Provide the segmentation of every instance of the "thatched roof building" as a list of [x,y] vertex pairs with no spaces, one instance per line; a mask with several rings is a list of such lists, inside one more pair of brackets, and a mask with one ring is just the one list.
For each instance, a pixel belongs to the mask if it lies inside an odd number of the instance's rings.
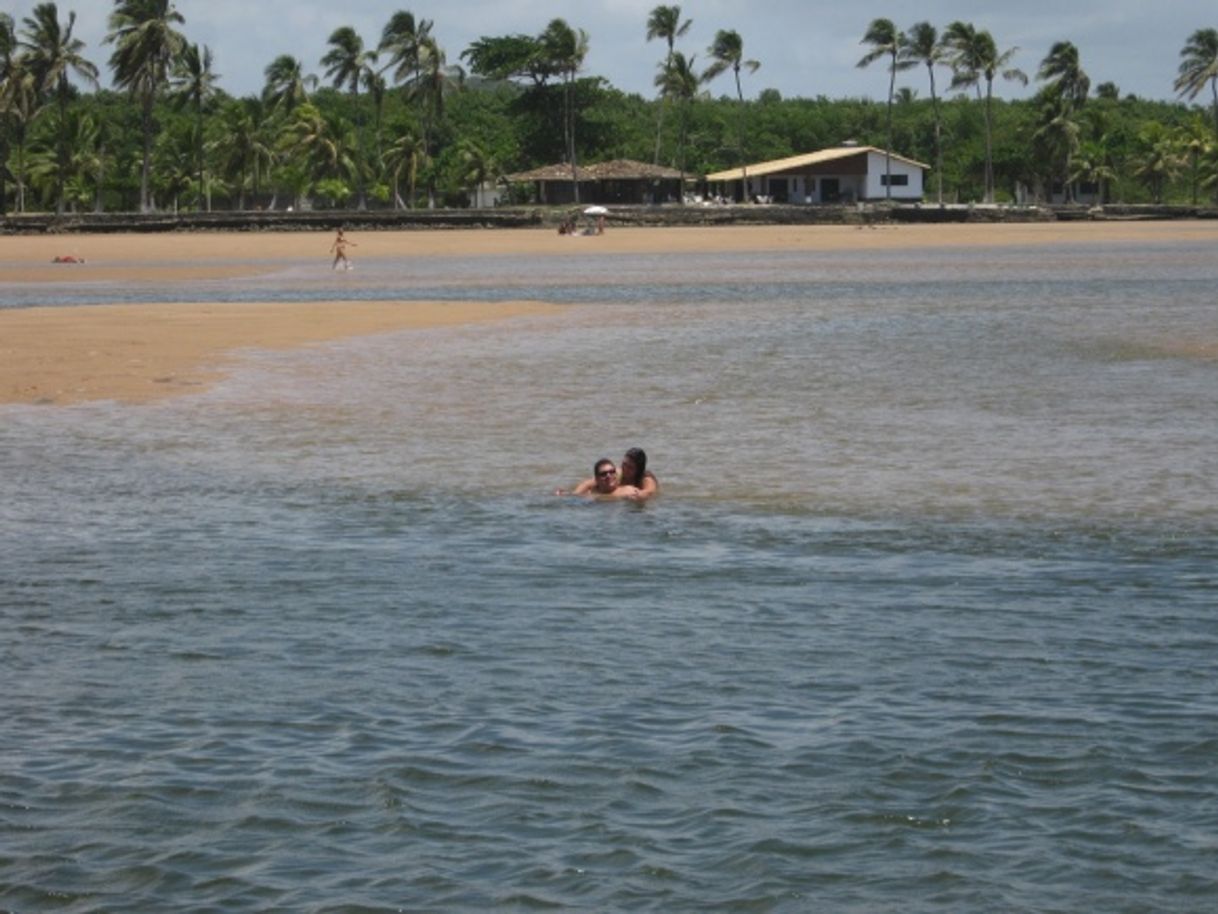
[[[682,200],[682,174],[675,169],[631,160],[620,159],[576,167],[574,178],[579,183],[579,203],[618,204],[657,203]],[[535,183],[538,202],[559,205],[574,202],[572,167],[568,164],[555,164],[509,175],[505,179],[511,183]]]

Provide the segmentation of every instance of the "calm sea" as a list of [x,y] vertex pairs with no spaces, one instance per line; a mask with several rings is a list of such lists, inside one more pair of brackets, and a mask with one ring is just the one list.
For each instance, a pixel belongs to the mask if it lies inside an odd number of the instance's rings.
[[[0,307],[116,299],[533,299],[571,303],[563,313],[252,355],[215,389],[147,407],[0,408],[0,911],[836,911],[1214,912],[1218,902],[1218,244],[1081,244],[1056,247],[601,257],[589,256],[368,261],[337,277],[316,261],[277,265],[270,277],[163,288],[3,286]],[[632,445],[645,448],[665,492],[648,505],[594,504],[549,495]]]

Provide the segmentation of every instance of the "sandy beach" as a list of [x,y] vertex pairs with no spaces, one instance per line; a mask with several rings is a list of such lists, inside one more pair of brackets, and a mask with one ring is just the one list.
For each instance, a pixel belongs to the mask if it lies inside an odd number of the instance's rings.
[[[557,307],[534,302],[488,303],[350,301],[249,303],[127,303],[122,289],[136,286],[258,276],[308,261],[329,264],[329,233],[217,233],[199,234],[17,236],[0,238],[0,282],[7,284],[99,284],[114,287],[112,303],[79,307],[8,308],[0,311],[0,402],[55,405],[103,400],[138,403],[206,388],[240,350],[286,348],[362,335],[540,313]],[[779,251],[831,252],[955,247],[1037,246],[1144,241],[1157,244],[1218,242],[1218,224],[1207,222],[1156,222],[1148,223],[1103,223],[889,226],[874,228],[819,226],[611,228],[601,237],[559,237],[550,230],[351,232],[354,261],[452,256],[582,256],[602,254]],[[65,255],[84,262],[52,263]]]

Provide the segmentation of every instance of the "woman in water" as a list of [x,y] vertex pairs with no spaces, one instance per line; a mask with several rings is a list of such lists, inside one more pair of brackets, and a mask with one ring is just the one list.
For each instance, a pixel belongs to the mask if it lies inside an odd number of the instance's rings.
[[621,486],[632,486],[639,492],[635,497],[639,500],[646,500],[658,494],[659,490],[658,480],[654,474],[647,470],[647,460],[645,452],[639,447],[628,449],[620,465],[619,478]]

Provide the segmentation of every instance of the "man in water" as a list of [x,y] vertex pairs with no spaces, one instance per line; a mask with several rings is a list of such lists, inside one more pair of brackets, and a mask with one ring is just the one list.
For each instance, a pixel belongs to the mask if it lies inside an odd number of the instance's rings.
[[[576,486],[569,494],[595,498],[599,500],[637,499],[640,493],[637,487],[619,484],[617,467],[611,459],[603,458],[594,463],[594,477],[583,481]],[[555,494],[568,494],[565,490],[558,489]]]

